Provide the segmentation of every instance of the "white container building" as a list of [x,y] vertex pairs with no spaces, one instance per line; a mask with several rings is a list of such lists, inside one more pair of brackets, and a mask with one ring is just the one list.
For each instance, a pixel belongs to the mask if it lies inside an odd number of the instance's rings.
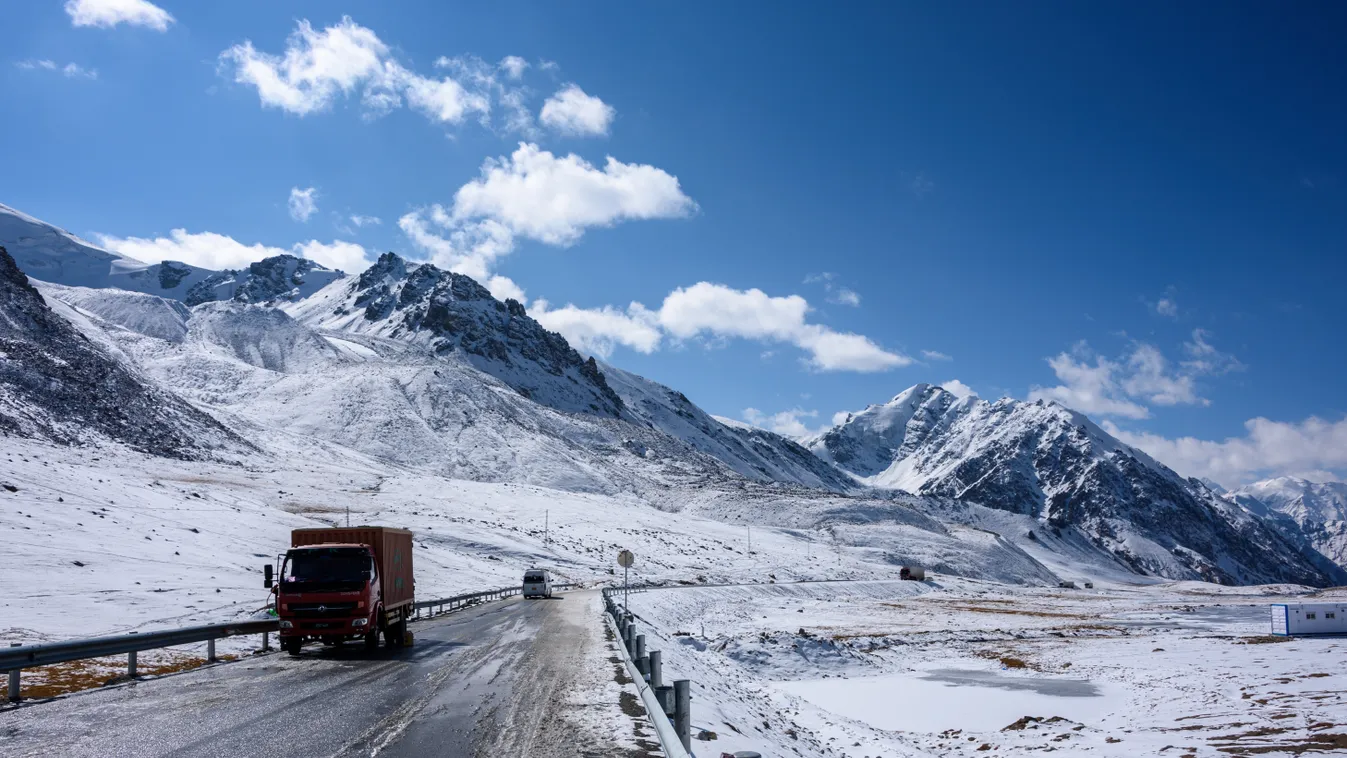
[[1271,604],[1270,609],[1271,634],[1282,636],[1347,635],[1347,601],[1337,603],[1309,603]]

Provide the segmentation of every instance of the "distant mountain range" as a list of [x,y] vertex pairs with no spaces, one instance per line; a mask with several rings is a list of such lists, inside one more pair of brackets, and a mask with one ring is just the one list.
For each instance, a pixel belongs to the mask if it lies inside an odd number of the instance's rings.
[[[1072,538],[1103,562],[1146,575],[1227,583],[1291,582],[1318,585],[1345,583],[1342,490],[1307,483],[1247,488],[1220,495],[1113,438],[1084,416],[1052,403],[963,398],[921,383],[802,442],[710,416],[680,392],[582,355],[531,317],[519,302],[497,300],[473,279],[387,253],[365,271],[346,275],[289,255],[262,260],[241,271],[216,272],[168,262],[149,266],[97,248],[45,223],[0,205],[0,243],[21,251],[7,260],[0,307],[0,432],[82,444],[99,436],[159,455],[197,457],[276,447],[281,432],[347,447],[387,461],[459,478],[521,482],[574,491],[633,496],[673,509],[711,489],[768,498],[882,501],[912,492],[903,502],[940,518],[955,502],[1012,514],[997,550],[1044,551]],[[77,392],[90,397],[86,408],[71,411]],[[41,280],[34,290],[19,269]],[[91,372],[117,381],[90,382]]]

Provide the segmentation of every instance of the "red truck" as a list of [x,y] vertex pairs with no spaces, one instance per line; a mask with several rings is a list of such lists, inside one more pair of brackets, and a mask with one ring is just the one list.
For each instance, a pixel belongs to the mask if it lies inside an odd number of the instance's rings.
[[377,648],[381,633],[388,648],[404,645],[406,625],[414,605],[413,548],[411,531],[387,527],[360,526],[343,528],[313,528],[292,530],[292,548],[280,558],[279,581],[274,581],[272,564],[264,566],[264,585],[274,593],[281,646],[292,655],[297,655],[306,641],[315,640],[330,645],[361,638],[369,651]]

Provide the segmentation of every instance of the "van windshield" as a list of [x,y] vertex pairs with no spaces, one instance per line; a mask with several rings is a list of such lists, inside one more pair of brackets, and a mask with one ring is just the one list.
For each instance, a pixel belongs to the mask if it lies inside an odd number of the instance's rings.
[[345,547],[341,548],[308,548],[289,551],[282,573],[282,586],[297,591],[352,591],[362,589],[365,582],[372,577],[373,565],[371,557],[367,549]]

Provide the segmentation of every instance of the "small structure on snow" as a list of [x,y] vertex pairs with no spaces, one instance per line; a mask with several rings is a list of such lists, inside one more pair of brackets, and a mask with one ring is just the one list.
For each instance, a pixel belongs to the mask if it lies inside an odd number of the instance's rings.
[[1271,604],[1270,609],[1271,635],[1283,636],[1347,635],[1347,603],[1307,603]]
[[900,569],[900,579],[905,580],[924,581],[926,578],[925,568],[918,566],[902,566]]

